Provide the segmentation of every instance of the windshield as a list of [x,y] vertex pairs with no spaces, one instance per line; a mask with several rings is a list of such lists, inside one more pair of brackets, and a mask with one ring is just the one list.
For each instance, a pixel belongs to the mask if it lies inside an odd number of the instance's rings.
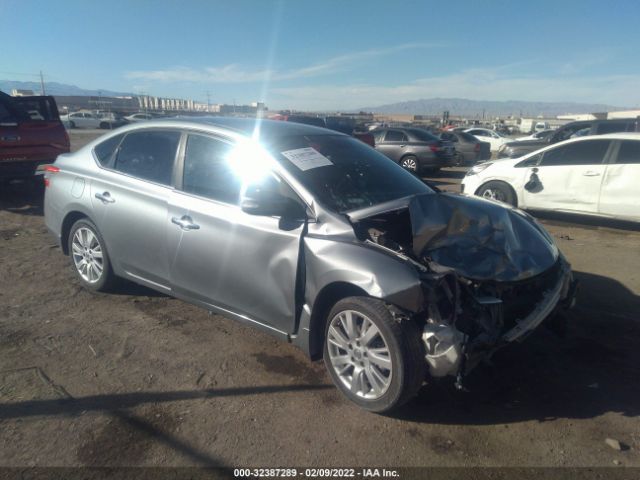
[[340,135],[312,135],[280,138],[266,146],[274,156],[321,204],[338,213],[344,213],[412,195],[430,193],[434,193],[426,184],[388,158],[356,139]]

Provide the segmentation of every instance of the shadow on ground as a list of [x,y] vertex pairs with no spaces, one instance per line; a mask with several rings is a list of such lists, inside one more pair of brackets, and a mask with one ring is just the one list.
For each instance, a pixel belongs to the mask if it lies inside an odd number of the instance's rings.
[[558,226],[565,226],[573,224],[585,228],[591,228],[595,229],[604,227],[628,231],[633,231],[640,232],[640,222],[633,222],[586,215],[575,214],[555,212],[530,211],[536,218],[543,220],[547,224]]
[[8,182],[4,182],[0,183],[0,210],[5,210],[16,214],[43,216],[44,192],[44,186],[42,177],[35,177],[35,178],[22,181]]

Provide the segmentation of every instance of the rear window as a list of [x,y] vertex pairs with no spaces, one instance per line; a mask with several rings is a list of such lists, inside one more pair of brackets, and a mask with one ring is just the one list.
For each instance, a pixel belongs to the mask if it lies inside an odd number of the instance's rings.
[[172,131],[144,131],[140,132],[133,132],[126,135],[117,152],[115,164],[115,169],[120,172],[144,180],[165,185],[171,185],[173,168],[180,136],[180,132]]
[[456,132],[456,134],[458,138],[470,143],[477,143],[478,139],[468,133],[464,132]]
[[59,119],[58,111],[53,100],[48,97],[15,97],[14,101],[17,106],[26,113],[28,118],[35,121],[54,121]]
[[119,146],[125,134],[121,134],[110,138],[104,141],[97,145],[94,149],[94,153],[99,163],[103,166],[109,166],[118,146]]
[[615,123],[603,123],[598,125],[597,130],[598,134],[604,134],[621,132],[632,131],[634,126],[628,122],[617,122]]
[[388,130],[385,136],[385,142],[400,142],[407,141],[407,137],[406,136],[402,131],[394,130]]
[[438,141],[438,138],[429,132],[425,130],[419,129],[410,129],[412,130],[407,130],[410,134],[412,136],[419,141],[423,141],[428,142]]

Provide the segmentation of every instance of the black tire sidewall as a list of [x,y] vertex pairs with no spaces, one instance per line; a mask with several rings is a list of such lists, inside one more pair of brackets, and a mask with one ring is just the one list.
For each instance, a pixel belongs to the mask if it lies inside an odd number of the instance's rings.
[[503,194],[505,198],[504,203],[514,206],[516,206],[514,195],[509,185],[503,182],[497,181],[489,181],[481,186],[478,192],[479,196],[482,196],[485,190],[490,189],[499,190]]
[[[95,291],[103,291],[109,288],[113,281],[113,275],[111,267],[110,260],[104,241],[99,231],[93,222],[85,218],[77,221],[72,225],[67,241],[68,243],[68,250],[72,268],[77,278],[84,288]],[[101,246],[103,257],[103,272],[99,281],[94,283],[89,283],[80,275],[73,259],[73,251],[72,246],[73,238],[77,230],[82,227],[89,228],[97,238]]]
[[[406,360],[404,353],[404,344],[401,330],[382,302],[366,297],[350,297],[339,302],[333,307],[327,318],[325,329],[323,354],[325,365],[334,384],[345,397],[362,408],[370,411],[380,413],[388,411],[399,405],[402,399],[405,386]],[[354,310],[367,316],[381,332],[389,350],[393,366],[393,370],[391,382],[386,392],[379,398],[375,400],[369,400],[353,395],[342,383],[333,369],[329,355],[327,337],[329,326],[333,318],[339,313],[346,310]],[[373,305],[377,301],[380,305]]]

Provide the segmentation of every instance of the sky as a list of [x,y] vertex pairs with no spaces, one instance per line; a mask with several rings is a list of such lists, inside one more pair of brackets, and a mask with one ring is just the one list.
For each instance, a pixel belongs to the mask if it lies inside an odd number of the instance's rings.
[[457,0],[453,1],[353,0],[150,0],[0,0],[0,79],[34,81],[41,70],[46,80],[91,88],[235,104],[263,101],[272,109],[345,110],[425,98],[462,98],[481,100],[566,101],[633,107],[640,105],[640,27],[640,1],[636,0]]

